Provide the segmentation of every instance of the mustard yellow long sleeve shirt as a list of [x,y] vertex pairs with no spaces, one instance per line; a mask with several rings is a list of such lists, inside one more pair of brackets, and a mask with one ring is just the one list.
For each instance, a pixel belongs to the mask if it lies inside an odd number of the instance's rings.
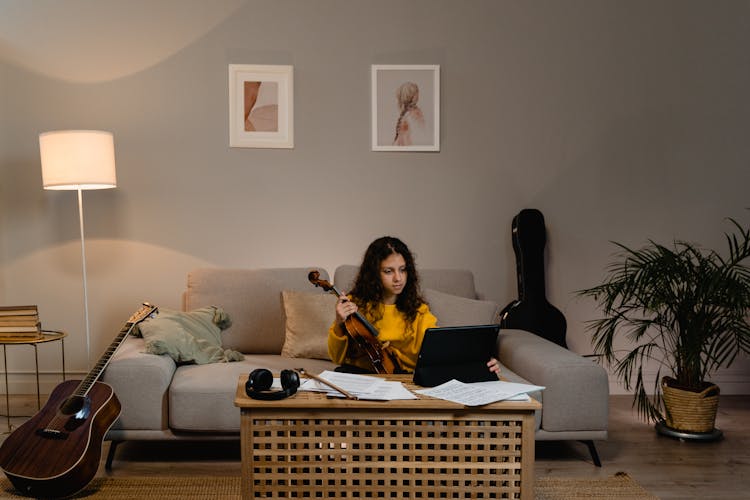
[[[382,343],[388,341],[396,356],[402,368],[406,371],[413,373],[426,329],[437,326],[437,318],[430,312],[428,304],[422,304],[419,308],[411,329],[407,329],[406,321],[403,315],[394,305],[383,305],[383,317],[372,325],[379,331],[377,339]],[[371,365],[366,357],[351,358],[348,352],[349,344],[349,337],[335,321],[328,332],[328,350],[332,361],[338,364],[348,363],[366,369],[372,369]]]

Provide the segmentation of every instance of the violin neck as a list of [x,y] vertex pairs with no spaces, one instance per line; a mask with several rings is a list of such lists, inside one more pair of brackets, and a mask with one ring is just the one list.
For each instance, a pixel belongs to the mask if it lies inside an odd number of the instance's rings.
[[331,285],[329,291],[329,292],[337,297],[341,296],[343,294],[333,285]]

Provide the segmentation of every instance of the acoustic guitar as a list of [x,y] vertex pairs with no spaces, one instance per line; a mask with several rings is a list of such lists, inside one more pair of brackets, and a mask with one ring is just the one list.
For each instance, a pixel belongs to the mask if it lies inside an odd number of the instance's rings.
[[518,289],[518,298],[507,305],[501,313],[501,327],[508,329],[524,329],[566,348],[566,320],[562,312],[551,304],[546,298],[545,281],[544,249],[546,242],[546,230],[542,213],[535,209],[523,209],[512,219],[512,236],[513,248],[516,256]]
[[145,303],[137,312],[133,314],[84,380],[71,380],[63,382],[56,387],[41,410],[9,435],[0,447],[0,467],[11,482],[22,494],[35,497],[64,497],[80,491],[92,480],[99,466],[104,435],[120,414],[121,406],[111,386],[97,381],[115,352],[137,324],[157,311],[157,307]]

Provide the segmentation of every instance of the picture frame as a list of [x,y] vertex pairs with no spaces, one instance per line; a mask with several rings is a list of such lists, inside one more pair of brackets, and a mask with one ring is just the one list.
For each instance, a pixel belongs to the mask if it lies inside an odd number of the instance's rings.
[[440,151],[440,65],[371,65],[372,117],[372,151]]
[[229,64],[229,119],[230,147],[249,148],[293,148],[293,65],[269,65]]

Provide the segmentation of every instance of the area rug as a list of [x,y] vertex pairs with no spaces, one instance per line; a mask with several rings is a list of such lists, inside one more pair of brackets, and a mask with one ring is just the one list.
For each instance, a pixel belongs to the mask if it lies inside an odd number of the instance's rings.
[[540,478],[535,481],[535,500],[582,500],[605,499],[617,500],[621,499],[636,500],[659,500],[656,496],[649,493],[627,474],[623,472],[618,472],[613,476],[605,478]]
[[[152,499],[157,500],[197,499],[234,500],[240,498],[240,477],[189,476],[183,477],[96,477],[84,490],[69,498],[78,499],[100,499],[117,500]],[[603,499],[658,500],[655,496],[651,495],[625,473],[619,473],[611,477],[598,479],[576,478],[540,478],[535,483],[535,500],[580,500]],[[28,497],[20,496],[4,476],[0,482],[0,499],[23,499]]]

